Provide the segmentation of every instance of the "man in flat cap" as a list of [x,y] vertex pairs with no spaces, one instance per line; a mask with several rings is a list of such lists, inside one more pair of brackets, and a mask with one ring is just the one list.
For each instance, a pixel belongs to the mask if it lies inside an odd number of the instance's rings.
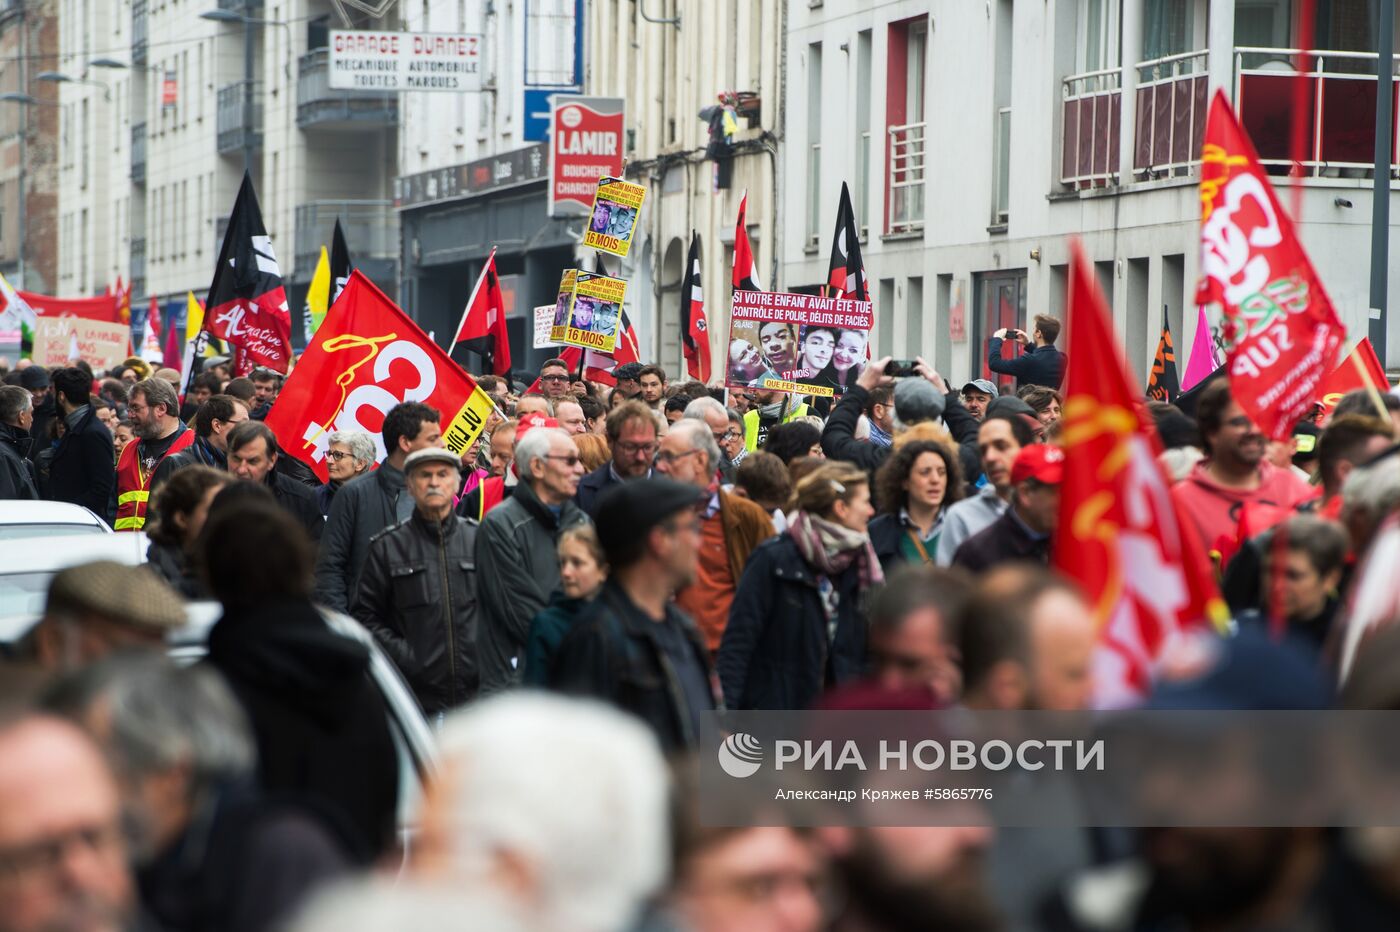
[[166,634],[186,624],[185,606],[176,592],[147,568],[130,566],[111,561],[96,561],[61,570],[50,583],[44,615],[34,633],[35,661],[46,670],[68,670],[87,664],[120,650],[138,648],[164,650]]
[[598,536],[612,572],[601,593],[566,636],[551,668],[549,687],[564,692],[595,697],[640,717],[650,726],[667,753],[696,746],[701,714],[717,707],[718,697],[706,644],[695,624],[672,602],[674,592],[695,582],[701,538],[701,520],[696,508],[707,498],[696,486],[662,478],[647,478],[614,485],[601,496],[597,514]]
[[476,696],[478,685],[477,652],[477,604],[475,558],[477,522],[454,514],[453,499],[460,485],[459,456],[444,448],[430,447],[409,454],[404,463],[406,489],[416,506],[410,518],[373,536],[351,611],[373,634],[398,667],[427,715],[436,717]]

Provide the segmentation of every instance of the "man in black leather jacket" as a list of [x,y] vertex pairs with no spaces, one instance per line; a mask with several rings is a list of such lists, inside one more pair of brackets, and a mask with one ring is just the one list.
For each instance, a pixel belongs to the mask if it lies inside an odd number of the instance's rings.
[[426,448],[409,455],[405,461],[406,487],[416,506],[412,517],[372,537],[351,613],[372,632],[408,682],[425,713],[433,717],[462,704],[476,695],[478,683],[476,642],[477,612],[475,568],[476,522],[453,513],[453,497],[460,481],[458,455],[441,448]]

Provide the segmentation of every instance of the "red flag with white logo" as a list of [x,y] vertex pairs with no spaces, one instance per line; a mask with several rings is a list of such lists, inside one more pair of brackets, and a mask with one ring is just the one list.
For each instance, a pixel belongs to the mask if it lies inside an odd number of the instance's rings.
[[208,297],[204,329],[229,344],[234,350],[234,376],[244,376],[260,365],[282,373],[287,372],[292,354],[291,337],[291,318],[276,256],[262,219],[251,177],[245,173],[225,234]]
[[508,375],[512,362],[508,336],[504,303],[495,262],[494,247],[484,266],[464,311],[454,343],[466,344],[466,348],[481,355],[484,362],[483,369],[497,375]]
[[1197,537],[1184,527],[1171,498],[1169,482],[1157,460],[1161,447],[1112,329],[1111,319],[1092,269],[1077,241],[1072,244],[1069,291],[1069,355],[1062,437],[1065,459],[1058,520],[1052,552],[1056,570],[1078,583],[1090,603],[1100,628],[1095,661],[1095,702],[1103,708],[1128,705],[1144,696],[1165,653],[1187,632],[1224,619],[1225,611]]
[[708,383],[711,373],[711,351],[703,299],[699,234],[693,231],[686,266],[686,275],[681,294],[683,352],[686,360],[688,373],[692,378]]
[[1270,439],[1285,440],[1296,422],[1309,414],[1324,379],[1332,372],[1346,333],[1325,290],[1271,186],[1248,137],[1239,124],[1223,92],[1217,90],[1208,117],[1201,163],[1201,273],[1197,304],[1219,303],[1224,309],[1228,348],[1226,364],[1233,398]]

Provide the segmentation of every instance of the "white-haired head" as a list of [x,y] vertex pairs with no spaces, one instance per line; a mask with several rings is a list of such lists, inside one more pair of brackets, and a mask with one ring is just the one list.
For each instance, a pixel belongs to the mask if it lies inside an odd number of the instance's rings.
[[572,444],[571,436],[561,428],[535,427],[528,430],[523,437],[517,439],[514,449],[514,458],[520,479],[533,487],[536,480],[531,467],[537,461],[543,461],[548,457],[553,439],[561,438],[566,442]]
[[450,717],[440,735],[442,778],[429,792],[423,818],[422,860],[472,896],[474,889],[500,886],[502,875],[512,877],[528,928],[607,932],[627,927],[644,901],[664,884],[669,865],[668,772],[656,740],[641,722],[600,703],[541,694],[515,693],[482,701]]

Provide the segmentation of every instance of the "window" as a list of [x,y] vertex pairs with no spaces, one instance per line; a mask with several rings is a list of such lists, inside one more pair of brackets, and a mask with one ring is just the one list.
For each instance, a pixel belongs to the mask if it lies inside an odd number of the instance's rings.
[[1078,39],[1077,52],[1077,71],[1083,73],[1119,67],[1119,9],[1121,0],[1079,0],[1077,24]]
[[869,219],[870,174],[871,142],[870,109],[872,74],[872,30],[865,30],[858,33],[856,47],[856,98],[854,107],[857,135],[855,161],[855,210],[858,227],[863,236],[867,231]]
[[525,83],[532,86],[575,86],[582,82],[576,48],[578,0],[527,0],[525,7],[525,44],[526,48]]
[[1151,60],[1188,51],[1193,47],[1191,4],[1186,0],[1145,0],[1142,53],[1144,60]]
[[81,160],[80,173],[80,187],[85,190],[88,186],[90,154],[90,132],[91,126],[89,120],[90,116],[88,99],[84,98],[81,102],[81,121],[79,129],[81,136],[81,145],[80,156]]
[[927,19],[919,18],[890,24],[888,38],[886,123],[887,127],[886,233],[906,233],[922,230],[924,222],[925,136],[924,114],[927,35]]
[[821,43],[813,43],[808,46],[806,59],[807,77],[807,129],[806,170],[807,185],[806,198],[806,238],[808,246],[815,246],[820,240],[821,138],[822,97],[822,74],[823,56]]

